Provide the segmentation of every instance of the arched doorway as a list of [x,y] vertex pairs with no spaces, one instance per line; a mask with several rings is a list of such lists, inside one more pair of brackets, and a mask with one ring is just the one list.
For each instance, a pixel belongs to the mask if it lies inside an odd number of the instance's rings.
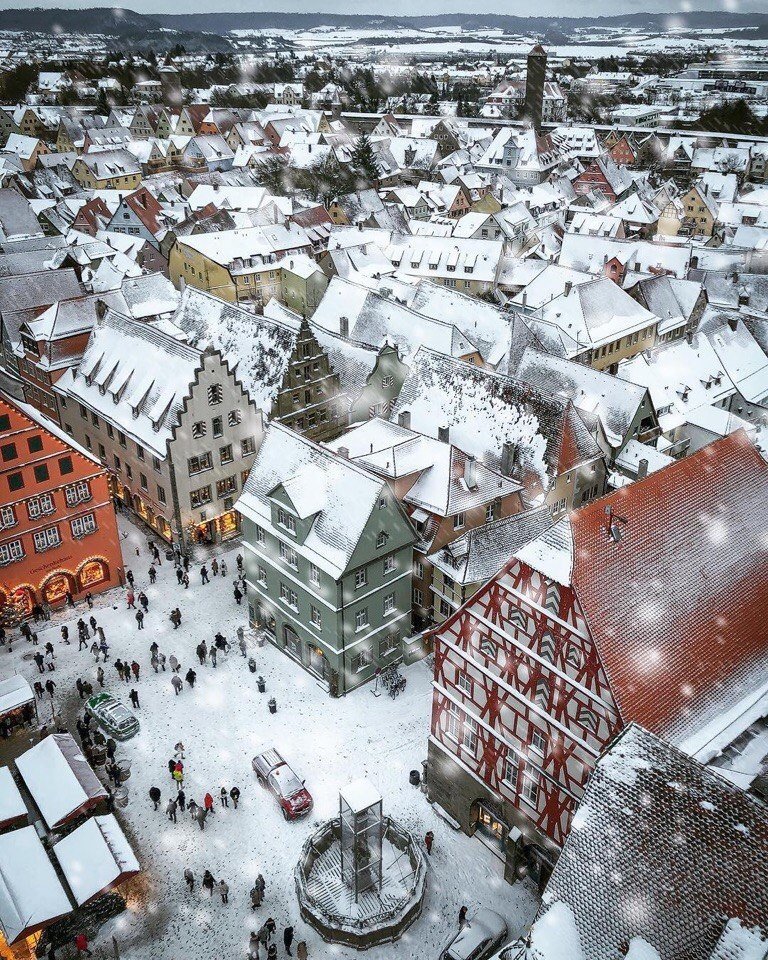
[[6,606],[10,606],[14,608],[15,612],[13,619],[30,616],[33,608],[37,602],[37,596],[33,587],[28,584],[22,584],[8,591],[3,591],[0,600],[0,610],[4,610]]
[[80,590],[88,590],[95,586],[109,580],[109,567],[106,561],[102,558],[93,558],[84,562],[79,568],[77,574],[77,578]]
[[302,657],[302,649],[301,640],[294,628],[286,623],[283,628],[283,634],[285,649],[290,655],[301,661]]
[[66,596],[67,590],[73,594],[77,591],[77,586],[74,578],[68,571],[56,571],[48,577],[41,585],[41,592],[44,599],[49,605],[54,606],[62,604],[66,601]]

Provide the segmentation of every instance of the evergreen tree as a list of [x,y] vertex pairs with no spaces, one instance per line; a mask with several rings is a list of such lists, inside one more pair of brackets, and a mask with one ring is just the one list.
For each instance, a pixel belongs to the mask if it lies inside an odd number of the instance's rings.
[[110,112],[110,107],[105,88],[99,88],[96,104],[96,113],[103,116],[108,116]]
[[377,183],[380,173],[370,137],[367,133],[363,133],[356,141],[351,157],[352,166],[360,173],[371,183]]

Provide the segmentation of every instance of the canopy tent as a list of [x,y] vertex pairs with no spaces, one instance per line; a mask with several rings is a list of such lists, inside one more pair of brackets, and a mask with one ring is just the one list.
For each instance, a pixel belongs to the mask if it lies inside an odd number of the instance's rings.
[[28,704],[35,706],[35,695],[28,681],[22,676],[14,675],[0,682],[0,719],[13,713]]
[[71,912],[72,906],[34,827],[29,826],[0,836],[0,928],[7,944],[11,945],[28,936],[35,933]]
[[140,866],[127,839],[113,814],[91,818],[55,845],[53,851],[78,905],[84,904],[139,872]]
[[88,811],[109,795],[91,768],[71,734],[55,734],[49,736],[17,758],[16,766],[44,819],[48,829],[52,830]]
[[27,809],[19,790],[8,767],[2,767],[0,771],[0,829],[5,829],[13,826],[17,826],[27,819]]

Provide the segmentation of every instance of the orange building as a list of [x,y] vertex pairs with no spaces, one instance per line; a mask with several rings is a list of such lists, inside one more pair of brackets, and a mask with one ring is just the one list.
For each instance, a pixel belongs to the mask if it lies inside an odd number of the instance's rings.
[[106,470],[88,452],[72,443],[61,431],[30,406],[16,403],[0,392],[0,611],[10,602],[22,605],[28,613],[35,604],[64,605],[68,591],[76,599],[89,591],[94,594],[122,583],[123,567],[117,523]]

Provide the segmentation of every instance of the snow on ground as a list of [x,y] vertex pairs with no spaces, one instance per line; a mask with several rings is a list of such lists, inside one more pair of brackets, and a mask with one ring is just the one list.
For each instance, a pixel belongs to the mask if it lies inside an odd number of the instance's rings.
[[[326,945],[299,917],[292,874],[303,842],[319,822],[338,813],[338,789],[358,777],[369,777],[383,793],[385,810],[421,839],[428,829],[435,833],[424,913],[399,943],[368,951],[371,960],[433,958],[455,928],[460,905],[489,907],[503,913],[514,937],[532,920],[538,902],[533,885],[504,883],[501,863],[477,841],[455,832],[435,814],[420,790],[409,785],[407,774],[425,758],[430,714],[430,670],[425,662],[406,668],[407,688],[396,700],[373,696],[370,686],[335,701],[308,674],[271,646],[258,647],[249,635],[249,649],[268,685],[263,696],[236,646],[213,667],[199,665],[194,650],[202,638],[210,642],[219,628],[231,641],[239,624],[247,625],[247,608],[236,606],[231,590],[237,547],[225,554],[229,574],[201,586],[198,563],[190,568],[190,589],[178,587],[172,564],[163,560],[155,586],[148,585],[146,535],[121,518],[126,562],[150,600],[144,631],[140,631],[120,589],[97,598],[94,613],[110,644],[110,659],[105,668],[105,689],[127,702],[132,685],[117,680],[114,658],[138,660],[141,733],[118,749],[118,756],[132,760],[128,807],[115,811],[145,871],[144,882],[130,886],[129,911],[102,929],[97,945],[116,935],[123,960],[214,960],[246,956],[249,933],[272,915],[281,929],[290,922],[308,943],[310,957],[351,958],[352,949]],[[77,652],[76,620],[90,615],[84,604],[68,617],[63,612],[38,632],[41,642],[51,639],[56,647],[56,709],[72,729],[80,702],[73,683],[79,675],[97,687],[95,662],[88,651]],[[261,745],[275,745],[306,782],[316,805],[308,819],[286,824],[273,797],[256,784],[250,759]],[[186,814],[174,825],[164,815],[165,803],[176,791],[166,766],[179,739],[186,745],[184,791],[201,804],[207,790],[215,797],[216,811],[202,831]],[[150,644],[156,639],[167,658],[174,653],[182,663],[182,677],[191,664],[199,676],[195,687],[175,697],[168,672],[155,674],[150,667]],[[33,682],[38,675],[27,643],[15,643],[13,653],[2,652],[3,675],[15,670]],[[229,904],[198,889],[204,869],[230,884]],[[266,902],[256,914],[251,913],[248,893],[259,871],[266,877]],[[241,789],[239,810],[221,808],[218,796],[221,787]],[[187,894],[182,871],[189,865],[199,885],[193,895]],[[154,784],[162,790],[161,810],[154,812],[147,793]],[[182,627],[175,632],[167,616],[177,604],[182,611]],[[62,622],[70,624],[71,647],[59,643]],[[278,713],[270,714],[266,703],[274,695]],[[39,707],[42,720],[49,709],[47,698]]]

